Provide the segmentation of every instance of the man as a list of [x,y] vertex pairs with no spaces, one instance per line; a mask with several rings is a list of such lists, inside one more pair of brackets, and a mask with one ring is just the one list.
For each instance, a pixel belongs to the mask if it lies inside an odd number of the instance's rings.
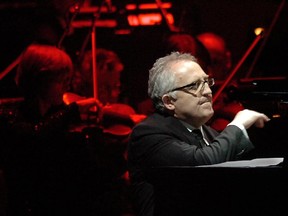
[[[250,110],[244,110],[239,112],[232,121],[220,134],[204,124],[213,116],[212,99],[212,92],[210,88],[214,83],[214,80],[205,73],[192,55],[186,53],[172,52],[171,54],[157,60],[149,72],[148,93],[154,104],[156,112],[134,127],[130,137],[128,148],[128,159],[130,176],[133,195],[135,195],[135,207],[137,215],[153,215],[153,186],[147,181],[149,169],[153,167],[164,166],[192,166],[214,164],[232,160],[236,160],[254,147],[250,141],[246,130],[253,125],[259,127],[263,127],[265,122],[270,121],[266,115]],[[196,128],[200,130],[200,135],[193,132]],[[203,139],[198,137],[202,135]]]

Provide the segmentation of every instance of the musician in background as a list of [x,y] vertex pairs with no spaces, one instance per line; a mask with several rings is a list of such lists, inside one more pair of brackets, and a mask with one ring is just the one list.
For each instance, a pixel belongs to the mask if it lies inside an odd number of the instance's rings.
[[[89,137],[87,140],[101,169],[106,170],[113,174],[112,179],[114,181],[110,183],[111,190],[104,194],[102,198],[103,204],[97,206],[101,211],[108,212],[113,216],[116,210],[125,211],[129,211],[130,202],[127,198],[129,180],[127,177],[127,163],[126,156],[127,140],[133,126],[147,116],[138,114],[129,104],[121,102],[119,97],[121,93],[121,74],[124,69],[124,65],[115,51],[103,48],[97,48],[96,53],[96,76],[97,82],[95,87],[93,81],[93,73],[92,64],[93,58],[91,50],[85,51],[83,56],[76,67],[76,73],[73,78],[71,91],[79,96],[83,98],[88,97],[94,97],[94,88],[97,88],[98,95],[96,96],[101,105],[100,112],[100,120],[96,127],[93,126],[93,122],[89,121],[84,129],[84,133]],[[119,205],[118,208],[115,209],[115,205]],[[99,127],[101,131],[97,130]]]
[[[97,81],[96,86],[98,94],[97,96],[103,105],[114,103],[119,103],[118,99],[120,92],[121,84],[120,79],[121,73],[125,67],[119,57],[114,51],[101,48],[97,48],[96,53],[96,69]],[[76,73],[73,78],[72,85],[73,92],[81,96],[89,97],[93,97],[93,88],[94,88],[92,68],[92,52],[89,50],[84,53],[84,54],[80,61],[79,66],[76,67]]]
[[[205,32],[198,35],[197,34],[197,38],[205,47],[209,51],[211,63],[208,68],[207,73],[214,77],[215,81],[215,86],[213,89],[214,93],[221,86],[231,71],[232,66],[232,62],[231,51],[228,49],[227,44],[223,37],[213,32]],[[210,119],[209,125],[218,131],[222,131],[232,119],[233,119],[237,112],[244,109],[243,105],[236,99],[234,94],[237,88],[237,84],[235,80],[225,89],[223,91],[218,98],[213,104],[215,115]]]
[[[95,212],[94,205],[95,200],[104,188],[101,173],[90,156],[90,152],[85,144],[85,137],[78,133],[71,133],[69,129],[80,122],[80,105],[76,103],[66,105],[63,101],[63,94],[68,91],[73,71],[73,65],[69,56],[63,51],[53,46],[48,45],[32,44],[22,53],[15,80],[24,100],[15,111],[13,118],[10,116],[5,123],[1,120],[1,160],[8,193],[8,200],[7,215],[15,216],[32,215],[38,216],[65,215],[91,215]],[[92,100],[88,104],[82,103],[81,106],[95,106],[96,102]]]
[[231,52],[228,48],[226,42],[223,37],[212,32],[205,32],[198,35],[197,34],[197,39],[203,44],[208,51],[210,55],[211,60],[211,64],[209,66],[209,70],[211,70],[216,81],[218,80],[221,81],[225,80],[225,79],[229,73],[232,67],[232,63]]
[[[112,120],[111,118],[115,118],[113,122],[111,122],[114,126],[115,121],[125,122],[130,127],[142,120],[146,115],[138,115],[134,109],[134,108],[124,101],[120,100],[121,88],[121,74],[124,69],[124,65],[119,57],[115,51],[102,48],[98,48],[96,51],[96,66],[97,66],[95,75],[97,80],[96,85],[93,81],[94,77],[93,75],[92,62],[92,52],[89,50],[85,51],[84,55],[80,60],[76,67],[76,71],[74,77],[73,76],[71,87],[72,85],[71,91],[76,94],[83,98],[92,97],[96,97],[102,106],[102,111],[101,116],[105,118],[106,117]],[[98,93],[97,95],[93,95],[94,91],[94,88],[96,88]],[[105,123],[109,124],[109,122]]]

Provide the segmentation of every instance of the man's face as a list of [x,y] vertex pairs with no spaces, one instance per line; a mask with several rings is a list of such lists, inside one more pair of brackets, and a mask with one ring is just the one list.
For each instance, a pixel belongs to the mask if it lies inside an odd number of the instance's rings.
[[188,85],[194,83],[198,83],[198,88],[189,88],[189,87],[176,90],[176,99],[171,101],[173,105],[170,107],[174,112],[175,117],[184,121],[190,124],[195,127],[198,127],[207,122],[212,116],[214,112],[212,106],[212,92],[207,82],[203,82],[208,80],[208,76],[197,63],[190,61],[182,61],[177,63],[173,66],[176,77],[176,88]]

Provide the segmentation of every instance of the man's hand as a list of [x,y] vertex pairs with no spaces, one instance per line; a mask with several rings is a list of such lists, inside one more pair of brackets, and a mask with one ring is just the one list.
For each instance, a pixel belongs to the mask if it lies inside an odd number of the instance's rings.
[[263,128],[265,124],[265,122],[267,122],[270,120],[265,114],[257,112],[252,110],[246,109],[243,110],[238,112],[231,123],[232,124],[241,124],[247,129],[251,127],[253,125],[259,128]]

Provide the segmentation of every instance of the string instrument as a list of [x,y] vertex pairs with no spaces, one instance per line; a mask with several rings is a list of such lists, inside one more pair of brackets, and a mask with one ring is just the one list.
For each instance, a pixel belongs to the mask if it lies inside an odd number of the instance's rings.
[[78,104],[80,110],[81,118],[84,124],[83,127],[79,127],[82,129],[88,126],[97,126],[102,128],[104,133],[116,136],[125,136],[129,135],[133,126],[145,118],[146,118],[146,115],[136,114],[135,110],[130,106],[126,104],[121,104],[119,103],[103,105],[100,101],[94,98],[86,98],[70,92],[63,95],[63,99],[64,103],[68,105],[74,102]]
[[128,137],[134,125],[146,117],[145,115],[140,115],[136,114],[133,108],[125,104],[115,104],[103,105],[101,102],[94,98],[85,98],[73,93],[65,93],[62,100],[68,105],[74,102],[78,104],[82,118],[83,124],[79,125],[75,128],[73,130],[80,133],[85,136],[86,144],[90,150],[92,157],[103,170],[108,170],[116,177],[125,176],[125,172],[127,175],[126,162],[127,161],[126,154],[126,150]]

